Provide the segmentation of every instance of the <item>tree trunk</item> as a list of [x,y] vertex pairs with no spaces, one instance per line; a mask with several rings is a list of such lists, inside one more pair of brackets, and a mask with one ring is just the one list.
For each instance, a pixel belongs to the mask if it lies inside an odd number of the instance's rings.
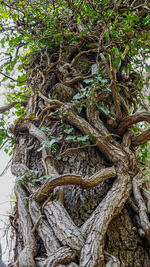
[[[109,133],[99,116],[99,112],[92,103],[79,114],[68,102],[63,105],[59,98],[51,100],[40,92],[39,96],[34,95],[29,99],[26,116],[17,122],[12,131],[17,138],[18,142],[15,149],[12,165],[12,173],[17,177],[15,189],[17,200],[14,221],[16,232],[16,243],[14,260],[17,266],[23,267],[38,266],[90,266],[149,266],[150,259],[149,246],[149,221],[143,196],[148,197],[149,193],[146,188],[141,191],[141,187],[145,182],[142,171],[137,167],[136,158],[131,139],[131,134],[128,130],[121,137],[122,143],[115,134]],[[81,144],[82,137],[88,136],[91,143]],[[32,120],[28,119],[29,114],[35,111],[38,116]],[[59,112],[60,116],[54,116],[51,110],[57,107]],[[74,136],[79,139],[78,144],[72,141]],[[61,88],[65,90],[65,86],[61,83]],[[51,146],[53,138],[55,146]],[[68,128],[74,133],[69,133]]]

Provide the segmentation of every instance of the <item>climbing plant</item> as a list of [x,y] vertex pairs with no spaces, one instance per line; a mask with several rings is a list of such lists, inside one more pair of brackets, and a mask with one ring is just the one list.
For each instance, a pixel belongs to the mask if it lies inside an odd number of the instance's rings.
[[150,259],[149,249],[150,239],[149,205],[150,199],[148,181],[144,164],[148,154],[147,142],[150,138],[150,131],[149,127],[150,117],[149,106],[150,98],[143,93],[149,86],[149,50],[150,6],[148,1],[114,1],[69,0],[57,1],[29,1],[7,0],[0,2],[0,10],[1,16],[0,31],[2,32],[1,45],[3,49],[0,70],[1,78],[1,86],[5,86],[6,105],[0,108],[1,117],[0,130],[0,144],[9,154],[13,153],[11,169],[16,178],[15,186],[16,202],[14,209],[14,215],[10,219],[10,224],[15,234],[14,257],[10,266],[58,266],[79,267],[114,266],[148,266]]

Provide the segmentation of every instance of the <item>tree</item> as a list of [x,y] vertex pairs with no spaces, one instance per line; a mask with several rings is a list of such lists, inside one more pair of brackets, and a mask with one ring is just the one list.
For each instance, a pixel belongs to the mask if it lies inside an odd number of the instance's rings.
[[[5,36],[0,40],[3,47],[7,42],[9,47],[5,57],[5,61],[1,66],[1,73],[4,77],[3,82],[9,79],[7,98],[8,104],[0,109],[2,114],[1,127],[1,146],[5,148],[6,152],[11,153],[10,147],[13,147],[12,172],[16,177],[15,189],[16,199],[16,204],[14,208],[14,216],[10,217],[11,225],[15,232],[16,240],[13,263],[9,266],[31,267],[38,266],[81,267],[112,266],[149,266],[150,258],[149,246],[150,242],[150,223],[149,219],[150,207],[150,196],[144,166],[147,150],[146,143],[150,138],[150,130],[145,127],[150,121],[150,113],[144,103],[144,96],[141,90],[148,85],[148,80],[143,77],[142,69],[149,71],[147,63],[149,48],[149,32],[150,18],[148,1],[89,1],[73,1],[69,0],[59,1],[30,1],[6,0],[1,2],[1,12],[2,16],[1,29]],[[6,130],[5,118],[13,106],[17,110],[13,113],[19,117],[12,125]],[[135,153],[141,145],[144,152]],[[18,69],[20,73],[17,78],[13,75]]]

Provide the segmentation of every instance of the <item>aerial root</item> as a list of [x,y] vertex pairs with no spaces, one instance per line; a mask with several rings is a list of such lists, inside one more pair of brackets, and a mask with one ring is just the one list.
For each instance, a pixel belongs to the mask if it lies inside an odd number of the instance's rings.
[[[139,215],[141,227],[142,229],[139,230],[139,233],[141,237],[143,237],[145,236],[149,245],[150,247],[150,222],[147,213],[148,213],[148,209],[147,207],[149,204],[150,199],[149,198],[148,191],[144,189],[142,189],[141,189],[143,184],[147,182],[147,179],[143,179],[143,173],[141,172],[139,172],[134,178],[132,182],[134,198],[135,198],[139,211]],[[142,195],[141,190],[143,191],[144,198],[145,196],[147,200],[147,206],[146,206],[144,199]],[[145,233],[145,235],[143,234]],[[144,233],[143,232],[144,230]]]

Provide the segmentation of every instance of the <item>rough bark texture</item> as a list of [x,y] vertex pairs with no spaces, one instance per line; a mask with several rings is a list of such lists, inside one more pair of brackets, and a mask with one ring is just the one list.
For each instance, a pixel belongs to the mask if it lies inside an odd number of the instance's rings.
[[[150,258],[149,250],[148,246],[149,242],[149,221],[145,204],[139,188],[145,181],[141,172],[135,164],[136,160],[134,153],[130,148],[131,141],[130,134],[126,132],[122,141],[122,145],[111,136],[107,139],[100,127],[102,123],[95,128],[84,118],[80,116],[67,104],[63,109],[61,104],[60,112],[63,116],[64,109],[66,123],[69,123],[79,129],[81,133],[91,135],[96,137],[96,141],[95,145],[86,145],[81,148],[71,143],[71,147],[63,154],[60,148],[63,144],[58,144],[58,154],[62,154],[61,159],[54,158],[50,149],[43,146],[44,140],[49,140],[48,136],[38,128],[34,122],[25,121],[19,122],[14,127],[13,131],[18,137],[18,141],[13,158],[12,169],[12,174],[23,178],[16,180],[17,212],[16,224],[17,229],[16,252],[15,261],[20,267],[25,266],[90,266],[149,266]],[[61,130],[65,122],[58,121],[50,122],[47,120],[49,132],[57,136],[62,134]],[[34,179],[38,179],[45,174],[50,177],[44,182],[40,181],[34,182]],[[25,205],[23,197],[29,201],[29,210]],[[41,149],[35,148],[38,143]],[[28,106],[31,109],[31,99]],[[22,134],[18,134],[21,130]],[[32,145],[28,144],[32,141]]]

